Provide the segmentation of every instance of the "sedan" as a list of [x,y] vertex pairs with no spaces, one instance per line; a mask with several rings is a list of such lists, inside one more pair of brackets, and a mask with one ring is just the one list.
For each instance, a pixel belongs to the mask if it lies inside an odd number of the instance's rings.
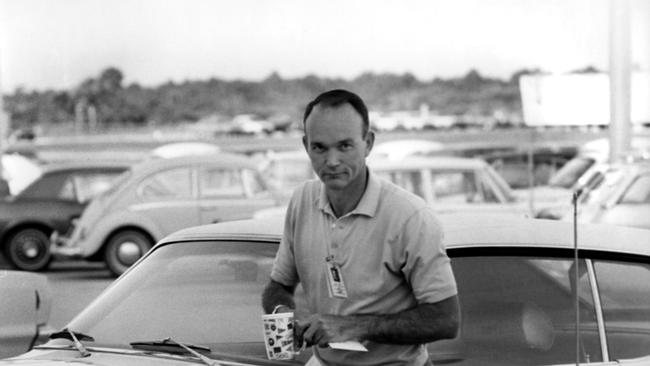
[[72,221],[80,216],[88,203],[95,196],[109,188],[114,180],[129,167],[126,163],[116,162],[86,161],[56,164],[45,166],[38,178],[16,195],[4,197],[0,200],[0,241],[5,259],[17,269],[37,271],[46,268],[51,261],[50,236],[53,232],[66,232],[70,229]]
[[[434,364],[474,365],[548,365],[590,363],[596,365],[650,365],[650,231],[640,229],[579,224],[576,252],[573,224],[559,221],[481,215],[446,215],[441,217],[447,249],[458,285],[462,324],[457,338],[428,344],[429,354]],[[22,364],[45,365],[83,362],[87,365],[177,365],[198,364],[229,365],[303,365],[311,356],[309,349],[292,361],[269,361],[265,348],[260,297],[269,275],[282,233],[282,219],[276,218],[259,221],[247,220],[191,228],[174,233],[161,241],[62,330],[52,335],[50,341],[0,365]],[[300,287],[296,291],[298,319],[307,312],[304,293]]]
[[[525,198],[516,196],[510,187],[496,171],[483,160],[476,158],[453,157],[447,156],[411,156],[396,160],[391,160],[379,158],[368,159],[368,164],[372,172],[385,179],[421,197],[432,205],[437,212],[442,213],[483,212],[507,214],[518,216],[526,216],[531,214],[532,210],[529,203]],[[255,213],[255,217],[278,216],[283,216],[287,206],[261,210]],[[302,169],[296,169],[300,165],[293,164],[292,172],[304,172],[293,176],[308,179],[305,172],[310,171],[309,161],[306,156],[302,158]],[[298,179],[292,179],[292,185],[300,184]],[[283,197],[289,197],[291,192],[286,192]],[[310,175],[313,179],[313,170]]]
[[[637,227],[650,229],[650,159],[633,162],[608,164],[604,163],[595,165],[589,172],[585,173],[589,178],[585,185],[578,203],[578,219],[583,222],[602,223]],[[564,206],[549,209],[542,213],[549,218],[558,218],[564,220],[571,220],[573,216],[573,210],[569,207]]]
[[277,201],[266,186],[254,163],[244,156],[222,153],[218,154],[175,157],[164,159],[149,159],[133,166],[113,188],[96,198],[84,212],[71,235],[55,241],[52,250],[57,255],[65,257],[79,257],[93,261],[104,261],[113,274],[118,275],[122,273],[165,235],[186,227],[232,220],[250,218],[257,210],[277,205]]
[[488,164],[483,159],[442,156],[432,156],[430,157],[409,157],[396,161],[380,159],[370,159],[368,164],[373,172],[386,179],[425,199],[440,213],[483,212],[512,214],[523,216],[531,213],[527,201],[517,199],[507,182]]

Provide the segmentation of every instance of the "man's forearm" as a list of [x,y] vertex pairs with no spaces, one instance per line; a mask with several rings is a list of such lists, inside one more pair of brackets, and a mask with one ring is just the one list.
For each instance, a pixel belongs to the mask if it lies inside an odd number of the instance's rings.
[[270,281],[265,288],[262,295],[262,304],[264,311],[268,314],[272,312],[277,305],[282,305],[295,310],[295,304],[293,294],[295,289],[283,285],[275,281],[271,280]]
[[434,304],[423,304],[411,309],[394,314],[375,316],[359,316],[358,323],[362,328],[362,338],[368,340],[380,343],[399,344],[415,344],[432,342],[438,340],[452,338],[456,336],[459,324],[459,314],[457,298],[455,296]]

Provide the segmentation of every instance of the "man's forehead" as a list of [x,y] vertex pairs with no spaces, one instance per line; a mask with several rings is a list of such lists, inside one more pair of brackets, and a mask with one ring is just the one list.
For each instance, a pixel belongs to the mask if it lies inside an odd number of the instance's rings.
[[338,135],[341,140],[345,139],[344,135],[348,134],[348,137],[354,139],[357,132],[362,133],[363,129],[363,119],[355,109],[349,104],[345,103],[337,106],[323,106],[319,105],[315,106],[305,122],[306,135],[310,132],[320,134],[324,132]]

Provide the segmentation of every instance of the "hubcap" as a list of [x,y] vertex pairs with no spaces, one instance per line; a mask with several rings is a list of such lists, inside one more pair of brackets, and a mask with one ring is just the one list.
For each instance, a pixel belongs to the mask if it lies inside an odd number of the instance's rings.
[[140,248],[136,243],[129,241],[120,244],[117,253],[118,260],[122,263],[129,266],[136,262],[141,256],[141,252]]
[[26,258],[31,259],[35,258],[39,255],[40,251],[38,243],[37,243],[33,240],[27,240],[23,243],[22,247],[22,251],[24,254]]

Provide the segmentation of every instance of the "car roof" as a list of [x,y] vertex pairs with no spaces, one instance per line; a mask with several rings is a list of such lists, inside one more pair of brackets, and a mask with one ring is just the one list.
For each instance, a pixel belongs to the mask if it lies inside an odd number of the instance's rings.
[[488,165],[484,160],[477,158],[471,158],[447,156],[409,156],[398,160],[391,160],[379,158],[375,159],[368,159],[368,166],[375,171],[392,170],[390,171],[399,170],[428,169],[432,168],[441,169],[467,170],[482,169]]
[[73,161],[50,163],[41,166],[43,174],[48,174],[56,172],[60,172],[74,170],[89,170],[112,169],[128,169],[132,163],[126,161],[110,160],[80,160],[78,161]]
[[[569,222],[508,216],[472,214],[439,215],[444,231],[446,248],[499,247],[516,247],[570,249],[574,247],[573,241],[574,235],[573,224]],[[160,245],[180,241],[213,240],[244,240],[279,241],[282,234],[283,224],[283,216],[260,219],[234,221],[195,227],[176,232],[160,241]],[[650,256],[650,230],[618,226],[595,224],[578,224],[578,245],[580,249],[623,253]]]
[[225,167],[234,167],[247,168],[257,170],[256,166],[251,159],[243,155],[230,153],[217,153],[215,154],[194,155],[160,159],[149,159],[136,164],[131,169],[135,174],[146,173],[163,169],[180,166],[186,166],[195,164],[212,163]]

